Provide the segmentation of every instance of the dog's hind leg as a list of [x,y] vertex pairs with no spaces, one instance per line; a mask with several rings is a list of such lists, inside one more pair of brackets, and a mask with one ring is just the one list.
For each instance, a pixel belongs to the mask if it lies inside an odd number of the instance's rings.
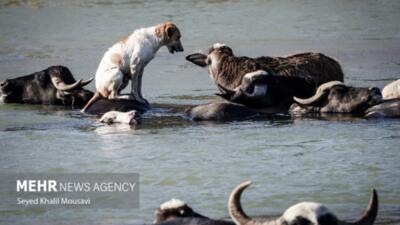
[[102,97],[100,93],[97,91],[96,91],[92,98],[91,98],[80,112],[83,113],[85,113],[87,109],[100,99]]
[[109,95],[108,94],[108,99],[124,99],[128,100],[133,98],[133,96],[131,95],[121,95],[120,92],[126,87],[129,80],[124,79],[124,76],[122,72],[118,69],[115,69],[112,71],[109,72],[115,72],[115,75],[111,77],[113,77],[114,78],[110,80],[108,87]]

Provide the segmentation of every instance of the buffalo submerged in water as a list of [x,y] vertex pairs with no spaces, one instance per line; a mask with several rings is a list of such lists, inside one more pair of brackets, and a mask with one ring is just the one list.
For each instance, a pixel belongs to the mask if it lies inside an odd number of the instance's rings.
[[161,225],[373,225],[378,214],[378,195],[375,189],[373,189],[368,206],[367,207],[362,216],[353,222],[350,222],[339,219],[329,208],[318,202],[301,202],[291,206],[279,217],[275,219],[262,219],[260,218],[254,219],[250,217],[244,212],[240,199],[243,192],[252,182],[247,181],[240,184],[231,193],[228,203],[228,210],[232,221],[212,219],[196,212],[184,202],[178,199],[173,199],[160,205],[160,206],[156,211],[154,224]]

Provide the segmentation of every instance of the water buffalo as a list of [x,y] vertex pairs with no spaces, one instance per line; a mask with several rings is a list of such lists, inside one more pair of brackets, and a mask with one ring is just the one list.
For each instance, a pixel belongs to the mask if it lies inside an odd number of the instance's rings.
[[225,93],[221,94],[216,94],[227,100],[245,105],[254,108],[272,107],[287,110],[293,102],[293,96],[308,97],[314,93],[314,86],[305,81],[304,79],[296,77],[289,77],[274,75],[269,75],[266,71],[261,70],[260,70],[246,74],[244,77],[241,84],[233,91],[220,86],[218,87]]
[[377,192],[373,190],[368,207],[362,216],[356,222],[347,222],[339,220],[328,208],[319,203],[311,202],[304,202],[296,204],[287,209],[280,217],[274,220],[262,221],[261,218],[253,219],[246,215],[243,210],[240,201],[241,194],[252,182],[244,182],[237,186],[231,193],[228,204],[228,211],[233,221],[219,220],[211,219],[196,212],[184,202],[175,198],[162,204],[156,211],[154,224],[161,225],[312,225],[371,225],[374,223],[378,210],[378,197]]
[[382,102],[382,96],[379,88],[374,87],[370,88],[355,87],[347,86],[343,83],[338,81],[331,81],[319,86],[316,92],[312,97],[305,99],[294,97],[295,103],[290,107],[290,111],[294,113],[357,113],[362,114],[369,108]]
[[216,101],[218,102],[214,102],[206,104],[189,107],[189,108],[185,110],[185,115],[191,119],[195,121],[203,121],[207,120],[220,121],[226,121],[251,118],[257,115],[257,111],[254,110],[241,104],[234,103],[223,101],[225,102]]
[[230,221],[220,220],[216,220],[207,218],[193,217],[181,217],[173,220],[170,220],[159,223],[156,225],[235,225],[234,223]]
[[163,225],[236,225],[230,221],[212,219],[202,215],[196,212],[189,206],[184,202],[178,199],[173,199],[166,202],[161,205],[155,212],[155,217],[154,224]]
[[229,199],[228,208],[229,214],[236,225],[309,225],[372,225],[376,218],[378,210],[378,197],[376,191],[373,190],[368,207],[362,216],[356,222],[347,222],[339,220],[329,209],[320,203],[310,202],[302,202],[294,205],[289,208],[278,218],[274,220],[262,221],[253,219],[246,215],[241,206],[240,199],[242,192],[252,183],[248,181],[249,182],[244,182],[239,185],[233,190]]
[[111,124],[115,123],[130,124],[138,124],[140,121],[141,117],[141,113],[138,112],[134,110],[126,112],[113,111],[110,111],[104,114],[98,121],[101,123]]
[[[309,97],[319,85],[333,80],[343,81],[343,72],[338,62],[331,58],[319,53],[303,53],[285,57],[269,57],[265,56],[256,58],[242,57],[235,56],[231,48],[223,44],[216,43],[210,49],[207,55],[197,53],[187,56],[186,59],[191,62],[202,67],[208,66],[208,70],[210,75],[222,94],[229,99],[232,93],[236,93],[240,90],[245,90],[240,86],[247,80],[252,80],[251,76],[259,77],[263,74],[251,74],[259,70],[264,71],[264,75],[271,75],[271,77],[260,79],[256,86],[259,94],[256,96],[247,95],[242,97],[242,102],[247,103],[246,97],[251,100],[266,96],[276,101],[261,101],[264,106],[272,106],[280,102],[290,102],[284,105],[287,107],[293,102],[293,96],[300,96]],[[278,88],[281,87],[289,92],[284,92]],[[278,79],[281,77],[286,77],[286,79]],[[269,89],[270,84],[273,88]]]
[[185,217],[189,217],[208,218],[196,212],[189,206],[183,201],[179,199],[172,199],[168,201],[163,203],[162,203],[158,209],[156,209],[155,214],[154,212],[155,216],[154,224],[160,223],[166,221],[173,220],[179,218]]
[[375,118],[386,117],[399,118],[400,116],[400,99],[389,99],[391,100],[386,100],[383,102],[377,105],[371,107],[366,110],[365,115],[368,118]]
[[150,109],[150,105],[143,103],[137,101],[133,99],[132,100],[118,99],[109,99],[101,98],[96,102],[86,109],[85,113],[87,114],[91,114],[100,115],[106,113],[110,111],[127,112],[134,110],[138,112],[139,113],[143,113]]
[[83,106],[93,95],[93,93],[82,88],[93,80],[91,79],[85,81],[81,80],[76,81],[68,68],[64,66],[52,66],[44,70],[28,75],[12,79],[7,79],[0,84],[0,89],[1,101],[4,103],[20,103],[37,104],[62,105]]
[[377,105],[370,107],[367,111],[366,109],[365,115],[367,118],[386,117],[400,117],[400,79],[397,80],[392,82],[385,86],[382,91],[383,102]]

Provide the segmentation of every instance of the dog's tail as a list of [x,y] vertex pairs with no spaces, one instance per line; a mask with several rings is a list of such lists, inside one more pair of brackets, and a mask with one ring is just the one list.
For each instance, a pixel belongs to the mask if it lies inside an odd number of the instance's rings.
[[101,98],[102,98],[102,94],[101,96],[100,92],[96,91],[92,98],[90,99],[80,112],[83,113],[85,113],[87,109],[91,106]]

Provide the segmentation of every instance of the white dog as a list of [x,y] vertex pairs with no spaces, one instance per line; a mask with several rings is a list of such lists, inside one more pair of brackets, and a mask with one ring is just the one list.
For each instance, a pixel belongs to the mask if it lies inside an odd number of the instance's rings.
[[[96,90],[95,94],[82,110],[82,113],[100,98],[117,99],[134,99],[142,103],[148,103],[143,97],[141,91],[141,81],[144,68],[155,55],[159,48],[166,45],[170,53],[179,52],[184,51],[180,41],[181,35],[179,29],[173,23],[167,22],[152,27],[137,29],[130,35],[124,38],[110,48],[104,55],[99,65],[95,76]],[[130,79],[132,83],[131,95],[121,95],[120,93],[128,84]]]

